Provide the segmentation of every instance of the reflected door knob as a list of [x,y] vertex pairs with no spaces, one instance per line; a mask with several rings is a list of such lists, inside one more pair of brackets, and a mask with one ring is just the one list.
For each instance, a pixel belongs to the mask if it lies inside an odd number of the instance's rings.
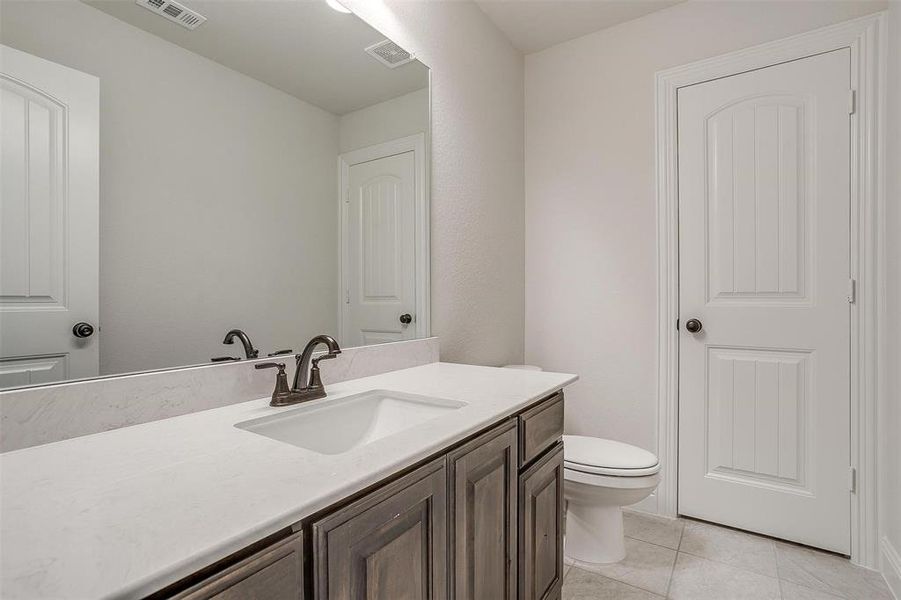
[[94,332],[94,328],[91,324],[84,322],[79,322],[73,326],[72,331],[74,336],[78,338],[87,338],[92,336]]
[[401,324],[407,325],[411,323],[412,321],[412,315],[408,313],[407,313],[400,315],[399,320]]
[[687,321],[685,325],[687,331],[694,334],[699,332],[703,329],[703,325],[701,321],[697,319],[693,318]]

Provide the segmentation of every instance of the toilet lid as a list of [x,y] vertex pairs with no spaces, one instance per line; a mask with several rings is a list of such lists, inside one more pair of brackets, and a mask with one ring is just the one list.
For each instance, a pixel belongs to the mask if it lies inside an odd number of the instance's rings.
[[565,467],[589,473],[624,476],[644,476],[659,472],[659,463],[657,457],[651,452],[635,446],[611,440],[587,436],[564,435],[564,459]]

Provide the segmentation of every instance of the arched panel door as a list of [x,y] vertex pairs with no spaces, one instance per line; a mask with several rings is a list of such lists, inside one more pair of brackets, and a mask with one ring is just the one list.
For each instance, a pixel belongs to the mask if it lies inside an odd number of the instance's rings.
[[[98,274],[99,122],[99,79],[5,46],[0,46],[0,138],[0,279],[0,388],[95,376],[99,374]],[[75,324],[88,323],[76,329]]]
[[343,343],[348,346],[367,345],[416,338],[416,328],[413,323],[416,317],[415,242],[415,153],[410,151],[353,165],[348,168],[348,186],[345,209],[346,221],[345,254],[347,258],[343,309]]
[[850,550],[850,308],[848,295],[850,270],[850,51],[845,49],[682,88],[678,92],[680,289],[679,456],[679,511],[684,514],[847,554]]

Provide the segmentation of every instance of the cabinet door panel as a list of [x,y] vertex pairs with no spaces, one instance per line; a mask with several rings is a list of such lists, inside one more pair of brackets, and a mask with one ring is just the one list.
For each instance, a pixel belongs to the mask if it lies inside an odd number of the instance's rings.
[[561,442],[520,476],[520,520],[519,524],[520,546],[520,567],[519,599],[524,600],[550,600],[560,597],[563,574],[563,540],[562,536],[563,494],[563,447]]
[[398,480],[379,489],[313,524],[315,583],[315,598],[322,600],[445,600],[447,596],[446,545],[447,541],[446,472],[443,458],[422,467]]
[[451,518],[449,559],[450,563],[450,596],[456,600],[504,599],[512,600],[516,597],[517,513],[517,435],[516,422],[511,420],[448,454],[449,497]]
[[195,586],[177,595],[176,598],[187,600],[237,600],[251,598],[265,598],[269,600],[302,600],[303,596],[302,573],[303,569],[301,533],[296,533]]

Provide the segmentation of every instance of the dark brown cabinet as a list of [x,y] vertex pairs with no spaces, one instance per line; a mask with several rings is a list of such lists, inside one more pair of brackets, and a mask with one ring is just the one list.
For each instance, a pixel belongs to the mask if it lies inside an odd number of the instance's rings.
[[520,501],[519,524],[520,549],[519,564],[519,600],[549,600],[559,598],[562,589],[563,569],[563,484],[564,480],[563,465],[563,444],[559,443],[554,448],[524,471],[520,477],[519,490]]
[[530,462],[559,441],[562,436],[564,421],[564,399],[561,391],[523,412],[518,416],[519,426],[520,461],[523,466]]
[[266,546],[263,540],[239,553],[234,563],[212,575],[198,573],[151,596],[186,598],[192,599],[343,600],[558,600],[562,590],[563,562],[563,394],[558,392],[401,476],[324,515],[296,525],[281,539]]
[[517,425],[514,419],[504,424],[449,453],[447,459],[449,491],[449,570],[450,598],[457,600],[512,600],[516,599],[518,466]]
[[442,457],[381,488],[313,523],[314,597],[318,600],[400,600],[444,600],[447,596],[447,485],[445,464]]
[[173,597],[185,600],[244,600],[254,598],[273,600],[303,600],[303,569],[301,533],[296,533],[284,539],[179,594]]

